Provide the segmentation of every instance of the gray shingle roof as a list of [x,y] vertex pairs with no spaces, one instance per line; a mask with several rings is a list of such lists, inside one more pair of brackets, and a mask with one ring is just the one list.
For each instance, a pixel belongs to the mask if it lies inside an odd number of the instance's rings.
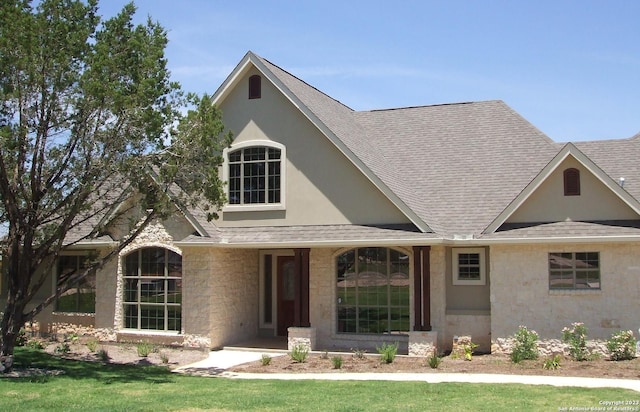
[[501,101],[488,101],[365,112],[358,113],[358,120],[365,126],[369,139],[376,141],[378,149],[387,153],[387,157],[411,186],[418,198],[419,202],[407,201],[420,215],[429,211],[444,228],[440,233],[445,236],[478,234],[487,226],[557,153],[557,146],[547,137]]
[[209,244],[218,242],[235,246],[290,247],[302,247],[306,245],[322,246],[351,245],[361,242],[371,245],[409,242],[416,245],[427,243],[439,238],[438,234],[420,232],[412,225],[365,226],[361,225],[332,225],[310,226],[281,226],[229,228],[220,228],[216,236],[212,238],[193,236],[184,239],[182,243],[197,244]]
[[[459,235],[480,238],[483,231],[563,148],[562,144],[554,142],[500,100],[401,108],[385,110],[355,111],[272,63],[250,52],[249,57],[257,61],[279,81],[288,95],[296,99],[356,158],[366,166],[365,174],[370,172],[410,210],[418,216],[440,238],[451,238]],[[626,176],[625,188],[638,199],[640,194],[640,167],[636,159],[640,158],[640,134],[633,139],[582,143],[577,145],[612,177]],[[279,237],[275,233],[302,230],[282,227],[271,229],[264,233],[255,232],[258,237],[266,236],[265,241]],[[310,230],[303,235],[325,239],[320,235],[325,229],[336,230],[332,225],[322,230]],[[242,233],[249,234],[251,230],[237,228],[237,234],[228,238],[242,241]],[[611,230],[615,230],[615,226],[606,226]]]
[[[357,112],[268,61],[250,52],[247,56],[269,74],[324,133],[360,168],[360,161],[366,175],[420,227],[428,233],[419,233],[412,225],[402,228],[387,228],[353,225],[300,226],[240,228],[219,228],[207,221],[202,209],[189,211],[205,231],[204,236],[190,236],[182,242],[206,244],[224,242],[233,245],[291,245],[356,242],[413,241],[417,243],[459,236],[478,239],[555,238],[566,236],[587,236],[636,235],[640,229],[629,225],[618,226],[611,223],[563,222],[533,225],[528,227],[504,227],[494,234],[482,235],[483,230],[510,204],[560,151],[564,145],[554,142],[501,101],[473,102]],[[628,139],[575,143],[578,148],[614,179],[625,177],[625,190],[640,200],[640,134]]]
[[624,189],[637,199],[640,199],[640,133],[629,139],[606,140],[586,142],[575,142],[575,146],[579,149],[598,165],[603,171],[616,181],[621,177],[625,178],[624,185]]
[[616,221],[584,222],[564,221],[562,222],[531,224],[527,225],[521,224],[504,225],[499,231],[491,234],[483,235],[482,239],[492,240],[503,239],[525,239],[540,238],[538,239],[585,238],[630,237],[637,237],[640,239],[640,221]]

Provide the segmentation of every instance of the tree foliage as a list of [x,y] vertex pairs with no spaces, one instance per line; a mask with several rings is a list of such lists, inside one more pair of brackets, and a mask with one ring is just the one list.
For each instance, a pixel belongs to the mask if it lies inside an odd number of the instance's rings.
[[[76,0],[4,0],[0,6],[0,222],[8,231],[2,245],[7,297],[1,324],[1,356],[11,355],[19,328],[34,317],[45,305],[26,308],[50,273],[44,269],[51,266],[63,248],[72,243],[109,234],[107,224],[120,214],[133,212],[122,207],[131,196],[136,196],[135,207],[138,214],[134,233],[120,241],[110,254],[94,260],[88,269],[67,278],[44,304],[52,302],[56,296],[75,284],[89,271],[102,266],[153,219],[169,215],[176,203],[185,207],[199,205],[208,210],[210,219],[225,200],[217,170],[222,160],[221,151],[230,139],[209,96],[198,97],[182,93],[179,84],[171,81],[164,52],[167,42],[166,31],[150,19],[140,26],[133,23],[135,8],[131,2],[113,17],[103,21],[99,15],[97,0],[82,1]],[[184,107],[194,108],[183,116]]]

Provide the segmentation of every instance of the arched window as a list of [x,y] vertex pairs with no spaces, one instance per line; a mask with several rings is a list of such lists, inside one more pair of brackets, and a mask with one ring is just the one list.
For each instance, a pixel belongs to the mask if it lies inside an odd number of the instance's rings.
[[410,330],[410,305],[409,256],[401,252],[392,249],[375,247],[353,249],[337,257],[336,273],[337,299],[337,333],[351,333],[374,334],[406,332]]
[[131,329],[169,331],[181,331],[182,271],[182,259],[180,255],[167,249],[155,247],[136,250],[125,257],[124,280],[124,327]]
[[580,173],[578,169],[574,168],[569,168],[563,171],[564,181],[564,196],[576,196],[580,195]]
[[253,75],[249,77],[249,96],[248,94],[249,99],[257,99],[261,98],[261,77],[258,75]]
[[281,164],[282,150],[276,147],[262,146],[252,146],[228,152],[228,172],[229,194],[229,204],[234,205],[261,204],[281,204]]

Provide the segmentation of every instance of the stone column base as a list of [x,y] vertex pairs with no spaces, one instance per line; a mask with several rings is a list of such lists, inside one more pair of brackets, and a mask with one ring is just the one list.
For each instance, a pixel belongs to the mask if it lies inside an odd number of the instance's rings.
[[409,356],[426,357],[433,355],[434,351],[437,351],[437,331],[413,331],[409,332],[408,351]]
[[310,327],[288,327],[288,350],[291,351],[296,346],[301,345],[305,347],[310,351],[316,349],[316,328]]

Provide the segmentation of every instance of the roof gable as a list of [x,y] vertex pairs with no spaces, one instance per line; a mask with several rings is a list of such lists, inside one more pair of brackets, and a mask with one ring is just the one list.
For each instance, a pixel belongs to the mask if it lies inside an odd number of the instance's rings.
[[571,143],[567,143],[543,169],[538,174],[491,223],[482,233],[493,233],[519,211],[523,208],[526,203],[550,178],[555,173],[570,159],[574,159],[588,173],[598,181],[614,196],[621,200],[623,204],[629,207],[636,215],[640,214],[640,203],[617,182],[608,175],[586,155]]
[[[220,105],[247,72],[254,67],[284,95],[320,132],[330,140],[341,153],[377,188],[414,224],[423,232],[433,232],[433,222],[417,214],[398,193],[398,187],[392,189],[389,184],[396,173],[393,166],[366,136],[364,129],[355,121],[353,110],[328,96],[280,68],[250,52],[249,51],[212,97],[214,104]],[[411,194],[410,188],[406,187],[399,192]],[[401,181],[399,177],[394,180]]]

